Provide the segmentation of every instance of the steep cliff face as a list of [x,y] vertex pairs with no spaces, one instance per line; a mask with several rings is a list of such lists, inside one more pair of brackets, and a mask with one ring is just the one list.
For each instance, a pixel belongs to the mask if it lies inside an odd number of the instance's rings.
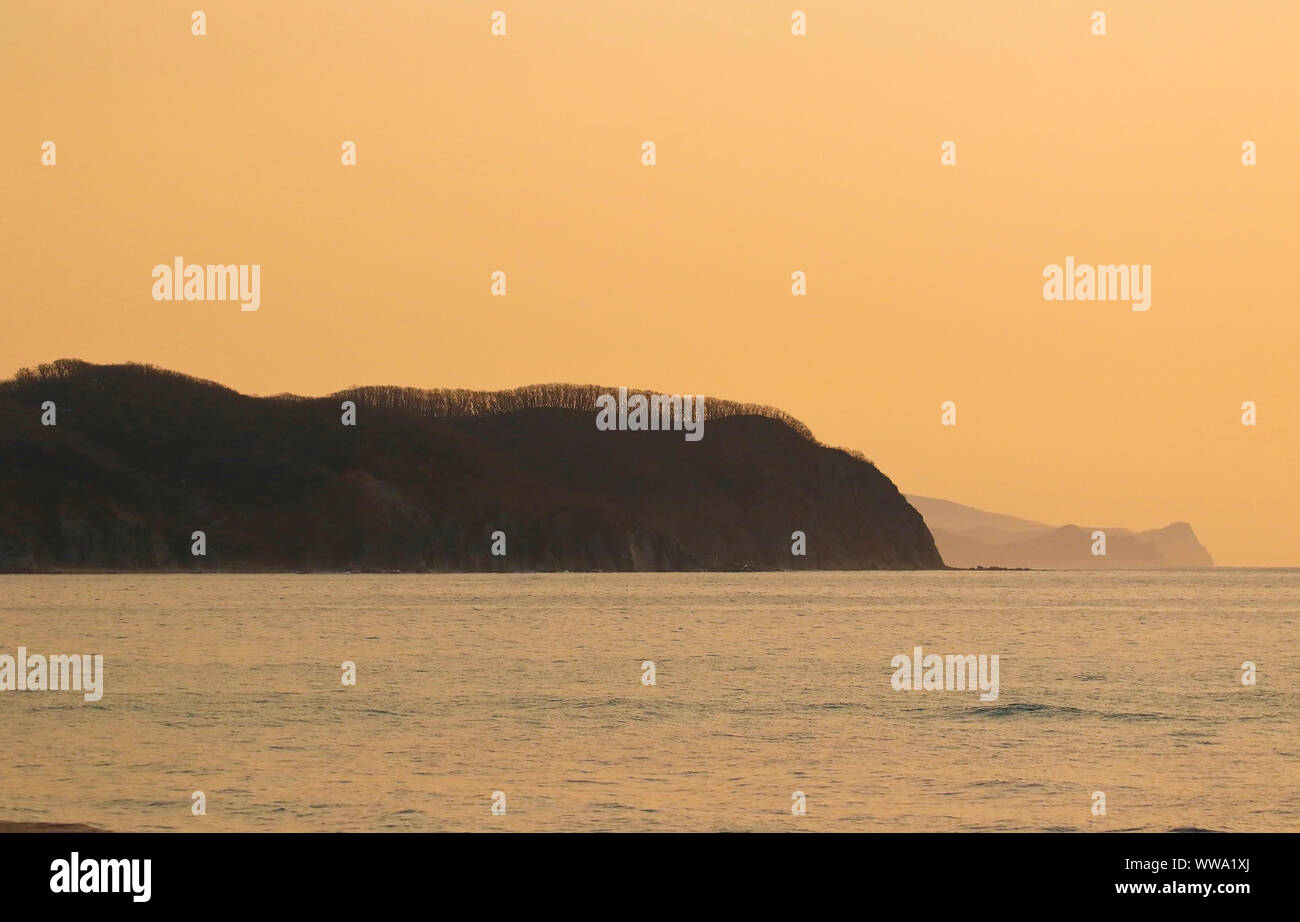
[[[887,477],[862,458],[818,444],[783,419],[740,412],[707,421],[703,440],[689,443],[680,432],[598,432],[593,409],[541,405],[449,416],[389,405],[356,391],[357,426],[340,423],[340,396],[316,399],[247,397],[217,385],[143,367],[60,363],[60,369],[0,384],[0,570],[105,569],[174,570],[669,570],[937,568],[944,565],[924,522]],[[56,403],[57,426],[40,425],[43,401]],[[793,531],[806,532],[807,556],[791,555]],[[489,553],[495,531],[505,532],[506,557]],[[206,557],[190,554],[195,530],[206,535]],[[493,395],[471,395],[482,407]]]

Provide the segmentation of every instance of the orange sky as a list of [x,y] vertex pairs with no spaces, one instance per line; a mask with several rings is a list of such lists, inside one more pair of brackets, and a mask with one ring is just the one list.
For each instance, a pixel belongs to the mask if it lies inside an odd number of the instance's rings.
[[[1187,519],[1221,565],[1300,565],[1297,206],[1300,201],[1300,4],[1287,0],[1233,4],[1191,0],[935,0],[931,2],[455,0],[98,3],[48,1],[0,4],[0,232],[5,300],[0,375],[58,357],[155,363],[256,393],[322,393],[362,383],[501,388],[542,381],[623,384],[775,404],[808,423],[822,441],[862,449],[903,489],[1054,523],[1151,527]],[[151,267],[174,260],[262,265],[262,309],[252,314],[224,302],[154,302]],[[1152,306],[1042,300],[1042,267],[1070,256],[1082,263],[1152,264]],[[807,11],[808,36],[790,36],[790,11]],[[808,296],[790,296],[790,272],[808,272]],[[507,37],[488,34],[493,9],[507,11]],[[1259,404],[1259,426],[1240,425],[1242,400]],[[941,141],[957,141],[958,166],[940,166]],[[941,401],[957,401],[958,426],[940,426]],[[358,142],[358,166],[339,165],[343,140]],[[1257,142],[1259,166],[1240,165],[1241,141]],[[1091,10],[1107,11],[1107,36],[1090,35]],[[507,272],[508,296],[490,296],[489,275]],[[190,35],[192,9],[207,12],[207,36]],[[42,141],[57,142],[57,167],[40,165]],[[658,165],[641,166],[640,143],[656,141]]]

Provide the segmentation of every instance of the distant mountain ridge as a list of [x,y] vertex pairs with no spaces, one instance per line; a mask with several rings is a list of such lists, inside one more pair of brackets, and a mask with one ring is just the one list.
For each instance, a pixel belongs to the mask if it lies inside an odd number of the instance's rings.
[[[993,566],[1056,569],[1211,567],[1214,559],[1198,540],[1190,524],[1180,521],[1159,529],[1136,532],[1125,528],[1066,525],[1059,527],[979,509],[945,500],[908,494],[906,499],[922,514],[947,565],[955,567]],[[1098,530],[1106,531],[1107,551],[1105,557],[1092,555],[1092,533]]]
[[[370,571],[868,569],[942,568],[944,563],[921,516],[864,456],[819,444],[802,425],[779,410],[708,399],[703,441],[687,442],[681,432],[597,431],[593,396],[608,389],[569,385],[542,385],[497,392],[367,387],[322,398],[245,396],[218,384],[142,365],[99,365],[63,359],[0,382],[0,572],[80,569]],[[357,403],[357,426],[341,425],[342,400]],[[191,555],[191,535],[205,531],[207,557]],[[57,426],[40,425],[44,401],[56,404]],[[794,531],[806,533],[806,557],[790,554]],[[505,532],[506,557],[489,552],[495,531]]]

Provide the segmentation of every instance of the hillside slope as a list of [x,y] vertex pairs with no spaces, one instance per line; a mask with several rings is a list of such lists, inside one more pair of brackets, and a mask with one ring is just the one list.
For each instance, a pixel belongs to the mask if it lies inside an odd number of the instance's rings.
[[[90,570],[679,570],[937,568],[944,566],[926,525],[889,479],[862,457],[818,444],[783,414],[718,403],[719,417],[708,411],[703,441],[687,443],[681,432],[598,432],[588,395],[598,389],[548,386],[516,392],[418,392],[387,388],[359,389],[326,398],[256,398],[186,376],[137,365],[101,366],[64,360],[0,385],[0,571]],[[340,402],[349,397],[358,403],[358,426],[340,425]],[[807,533],[807,557],[791,556],[791,532]],[[508,556],[490,555],[491,533],[506,532]],[[57,426],[40,425],[42,401],[57,404]],[[191,555],[191,533],[206,533],[207,557]]]

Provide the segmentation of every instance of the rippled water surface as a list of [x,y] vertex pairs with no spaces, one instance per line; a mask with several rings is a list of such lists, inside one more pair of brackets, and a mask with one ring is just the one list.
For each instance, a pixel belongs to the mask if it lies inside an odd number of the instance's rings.
[[[708,574],[0,576],[0,653],[103,653],[106,694],[97,704],[71,692],[0,692],[0,819],[87,823],[117,830],[950,830],[1163,829],[1300,830],[1300,570]],[[895,692],[890,660],[920,645],[928,652],[1000,655],[1000,697],[990,703],[967,691]],[[340,663],[357,663],[358,686],[342,686]],[[190,815],[191,792],[207,796],[207,816]],[[793,791],[807,795],[807,816],[790,815]],[[1243,687],[1241,665],[1257,663],[1258,685]],[[1092,792],[1106,792],[1107,816],[1092,815]],[[506,794],[507,815],[490,813],[493,791]],[[645,660],[656,663],[657,686],[640,682]]]

